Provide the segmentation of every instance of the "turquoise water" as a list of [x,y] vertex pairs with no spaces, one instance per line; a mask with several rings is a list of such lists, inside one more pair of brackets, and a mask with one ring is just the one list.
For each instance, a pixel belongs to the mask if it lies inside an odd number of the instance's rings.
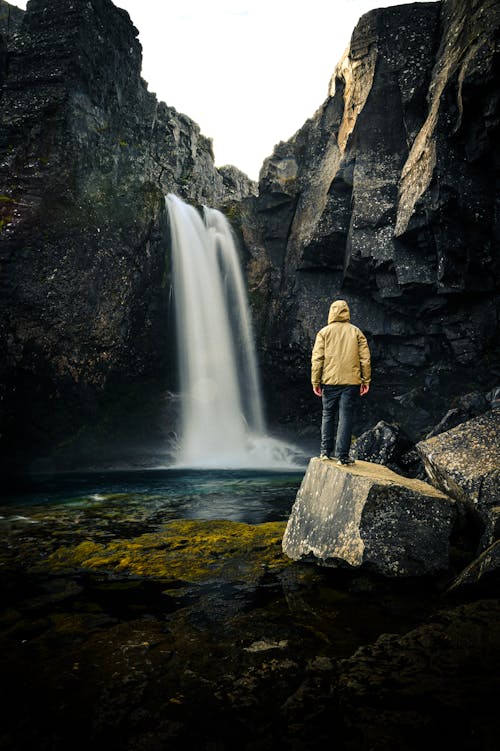
[[285,520],[288,516],[304,473],[300,471],[202,470],[170,470],[88,473],[71,473],[53,476],[30,477],[23,486],[8,491],[0,501],[0,522],[19,521],[25,521],[49,514],[54,515],[96,517],[104,513],[137,521],[164,522],[173,519],[222,519],[255,524],[270,521]]

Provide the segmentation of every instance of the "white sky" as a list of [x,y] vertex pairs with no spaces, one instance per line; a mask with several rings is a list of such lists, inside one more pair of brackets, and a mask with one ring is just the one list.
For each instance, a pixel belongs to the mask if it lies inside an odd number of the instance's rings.
[[[256,180],[264,158],[270,155],[278,142],[288,140],[318,108],[326,97],[330,78],[360,16],[372,8],[405,4],[405,0],[268,0],[118,0],[114,4],[127,10],[138,31],[143,50],[143,77],[157,97],[198,123],[203,134],[213,139],[216,166],[232,163]],[[12,4],[25,8],[26,2],[10,0]]]

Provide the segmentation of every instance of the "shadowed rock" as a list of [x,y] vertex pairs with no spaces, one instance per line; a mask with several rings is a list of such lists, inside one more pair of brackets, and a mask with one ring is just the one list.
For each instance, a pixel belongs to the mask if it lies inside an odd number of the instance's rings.
[[293,559],[312,558],[322,565],[335,566],[367,567],[386,576],[394,577],[432,574],[448,569],[449,542],[455,515],[454,502],[434,487],[421,481],[402,477],[382,466],[359,461],[350,468],[338,467],[335,463],[312,458],[298,493],[287,525],[282,544],[284,553]]
[[488,587],[493,589],[493,591],[498,591],[498,586],[500,583],[500,541],[497,541],[486,550],[460,573],[450,586],[448,591],[452,592],[464,587],[479,586],[482,588]]
[[437,425],[430,431],[426,437],[427,439],[445,432],[460,424],[476,417],[488,411],[492,405],[487,396],[477,392],[472,392],[456,399],[453,405]]
[[[491,599],[467,604],[436,614],[431,622],[425,623],[404,635],[384,634],[374,643],[361,648],[350,658],[341,662],[339,679],[336,689],[343,716],[355,739],[348,749],[377,748],[392,751],[403,749],[411,751],[428,747],[448,746],[463,751],[474,748],[494,751],[499,725],[496,716],[496,698],[498,690],[498,670],[500,663],[500,607],[497,600]],[[476,715],[476,707],[480,707],[480,720]]]
[[392,469],[396,469],[397,464],[402,455],[409,451],[412,446],[410,439],[406,436],[400,426],[395,424],[389,424],[384,421],[379,421],[375,426],[361,435],[355,442],[353,449],[353,453],[358,459],[388,466]]
[[[147,413],[145,394],[151,395],[156,414],[175,378],[171,346],[166,343],[170,309],[170,268],[164,194],[172,191],[193,203],[215,205],[253,191],[253,183],[239,171],[227,166],[222,174],[215,168],[212,144],[192,119],[157,99],[141,76],[142,49],[128,14],[108,0],[73,0],[31,0],[25,13],[0,4],[0,365],[0,460],[8,471],[44,457],[43,469],[50,467],[54,452],[66,453],[65,462],[91,463],[116,446],[130,445],[133,456],[139,446],[164,443],[165,413],[157,420]],[[136,413],[127,426],[123,415]]]
[[[248,245],[264,367],[269,368],[269,382],[279,366],[279,382],[272,396],[273,409],[291,421],[301,406],[299,390],[307,388],[307,366],[315,333],[324,323],[325,312],[334,297],[349,299],[353,319],[368,336],[378,377],[360,411],[358,433],[380,420],[401,422],[414,441],[426,435],[443,415],[452,396],[475,389],[488,391],[499,378],[491,351],[498,343],[498,227],[495,220],[499,115],[497,34],[500,23],[500,7],[497,1],[445,0],[440,3],[413,3],[374,10],[362,16],[353,33],[349,49],[335,69],[326,100],[290,141],[278,145],[261,170],[258,198],[252,199],[244,232]],[[408,408],[394,399],[426,384],[431,371],[439,382],[424,392],[422,402]],[[303,420],[315,419],[310,402],[303,405]],[[477,367],[481,357],[489,367]]]

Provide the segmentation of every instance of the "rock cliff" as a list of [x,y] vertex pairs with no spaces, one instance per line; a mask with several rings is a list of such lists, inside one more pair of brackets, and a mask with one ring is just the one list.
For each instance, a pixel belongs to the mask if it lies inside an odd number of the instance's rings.
[[54,451],[92,460],[121,436],[119,455],[123,456],[123,439],[135,444],[159,444],[160,422],[155,417],[165,389],[175,383],[166,331],[170,314],[169,295],[168,229],[163,195],[172,191],[195,204],[219,205],[226,199],[239,199],[254,188],[251,181],[234,168],[215,169],[211,142],[191,119],[156,99],[141,76],[141,47],[128,14],[107,0],[50,0],[31,0],[25,14],[1,0],[0,13],[0,286],[0,343],[1,423],[0,454],[9,468]]
[[356,435],[382,421],[402,424],[411,442],[420,441],[445,413],[454,395],[488,391],[499,382],[498,331],[499,307],[498,154],[499,130],[498,55],[499,5],[493,0],[445,0],[375,10],[360,18],[347,52],[335,70],[325,102],[288,143],[280,143],[262,167],[259,190],[235,167],[214,168],[211,142],[188,117],[156,99],[140,76],[141,48],[128,14],[107,1],[31,0],[26,14],[0,0],[0,453],[7,467],[25,466],[44,453],[66,463],[92,461],[119,443],[116,456],[126,460],[125,441],[137,457],[140,444],[149,457],[175,423],[175,402],[164,397],[177,386],[171,323],[168,232],[163,196],[171,190],[193,204],[224,205],[242,239],[270,421],[293,430],[294,439],[317,438],[320,406],[309,387],[309,361],[314,334],[324,324],[332,297],[348,298],[354,322],[366,332],[373,353],[374,379],[355,426]]
[[311,405],[309,378],[310,353],[315,332],[325,324],[330,301],[338,296],[349,301],[353,320],[368,336],[374,359],[374,386],[360,416],[358,430],[383,419],[402,421],[413,439],[423,436],[443,413],[441,401],[461,392],[491,388],[500,376],[497,343],[499,314],[498,149],[499,138],[498,43],[500,8],[494,0],[444,0],[440,3],[417,3],[372,11],[359,20],[348,49],[332,77],[326,101],[289,142],[279,144],[261,170],[258,198],[245,200],[242,213],[243,235],[250,254],[248,269],[269,402],[281,421],[319,420]]

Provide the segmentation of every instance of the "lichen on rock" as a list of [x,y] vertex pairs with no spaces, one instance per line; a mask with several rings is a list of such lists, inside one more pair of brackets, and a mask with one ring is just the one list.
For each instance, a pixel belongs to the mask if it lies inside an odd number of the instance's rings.
[[334,566],[365,567],[389,577],[419,576],[447,571],[449,567],[450,539],[455,519],[454,502],[431,485],[416,479],[402,477],[383,466],[360,461],[349,467],[338,467],[334,462],[312,459],[297,495],[283,538],[283,551],[290,557],[296,560],[311,558],[321,565]]

